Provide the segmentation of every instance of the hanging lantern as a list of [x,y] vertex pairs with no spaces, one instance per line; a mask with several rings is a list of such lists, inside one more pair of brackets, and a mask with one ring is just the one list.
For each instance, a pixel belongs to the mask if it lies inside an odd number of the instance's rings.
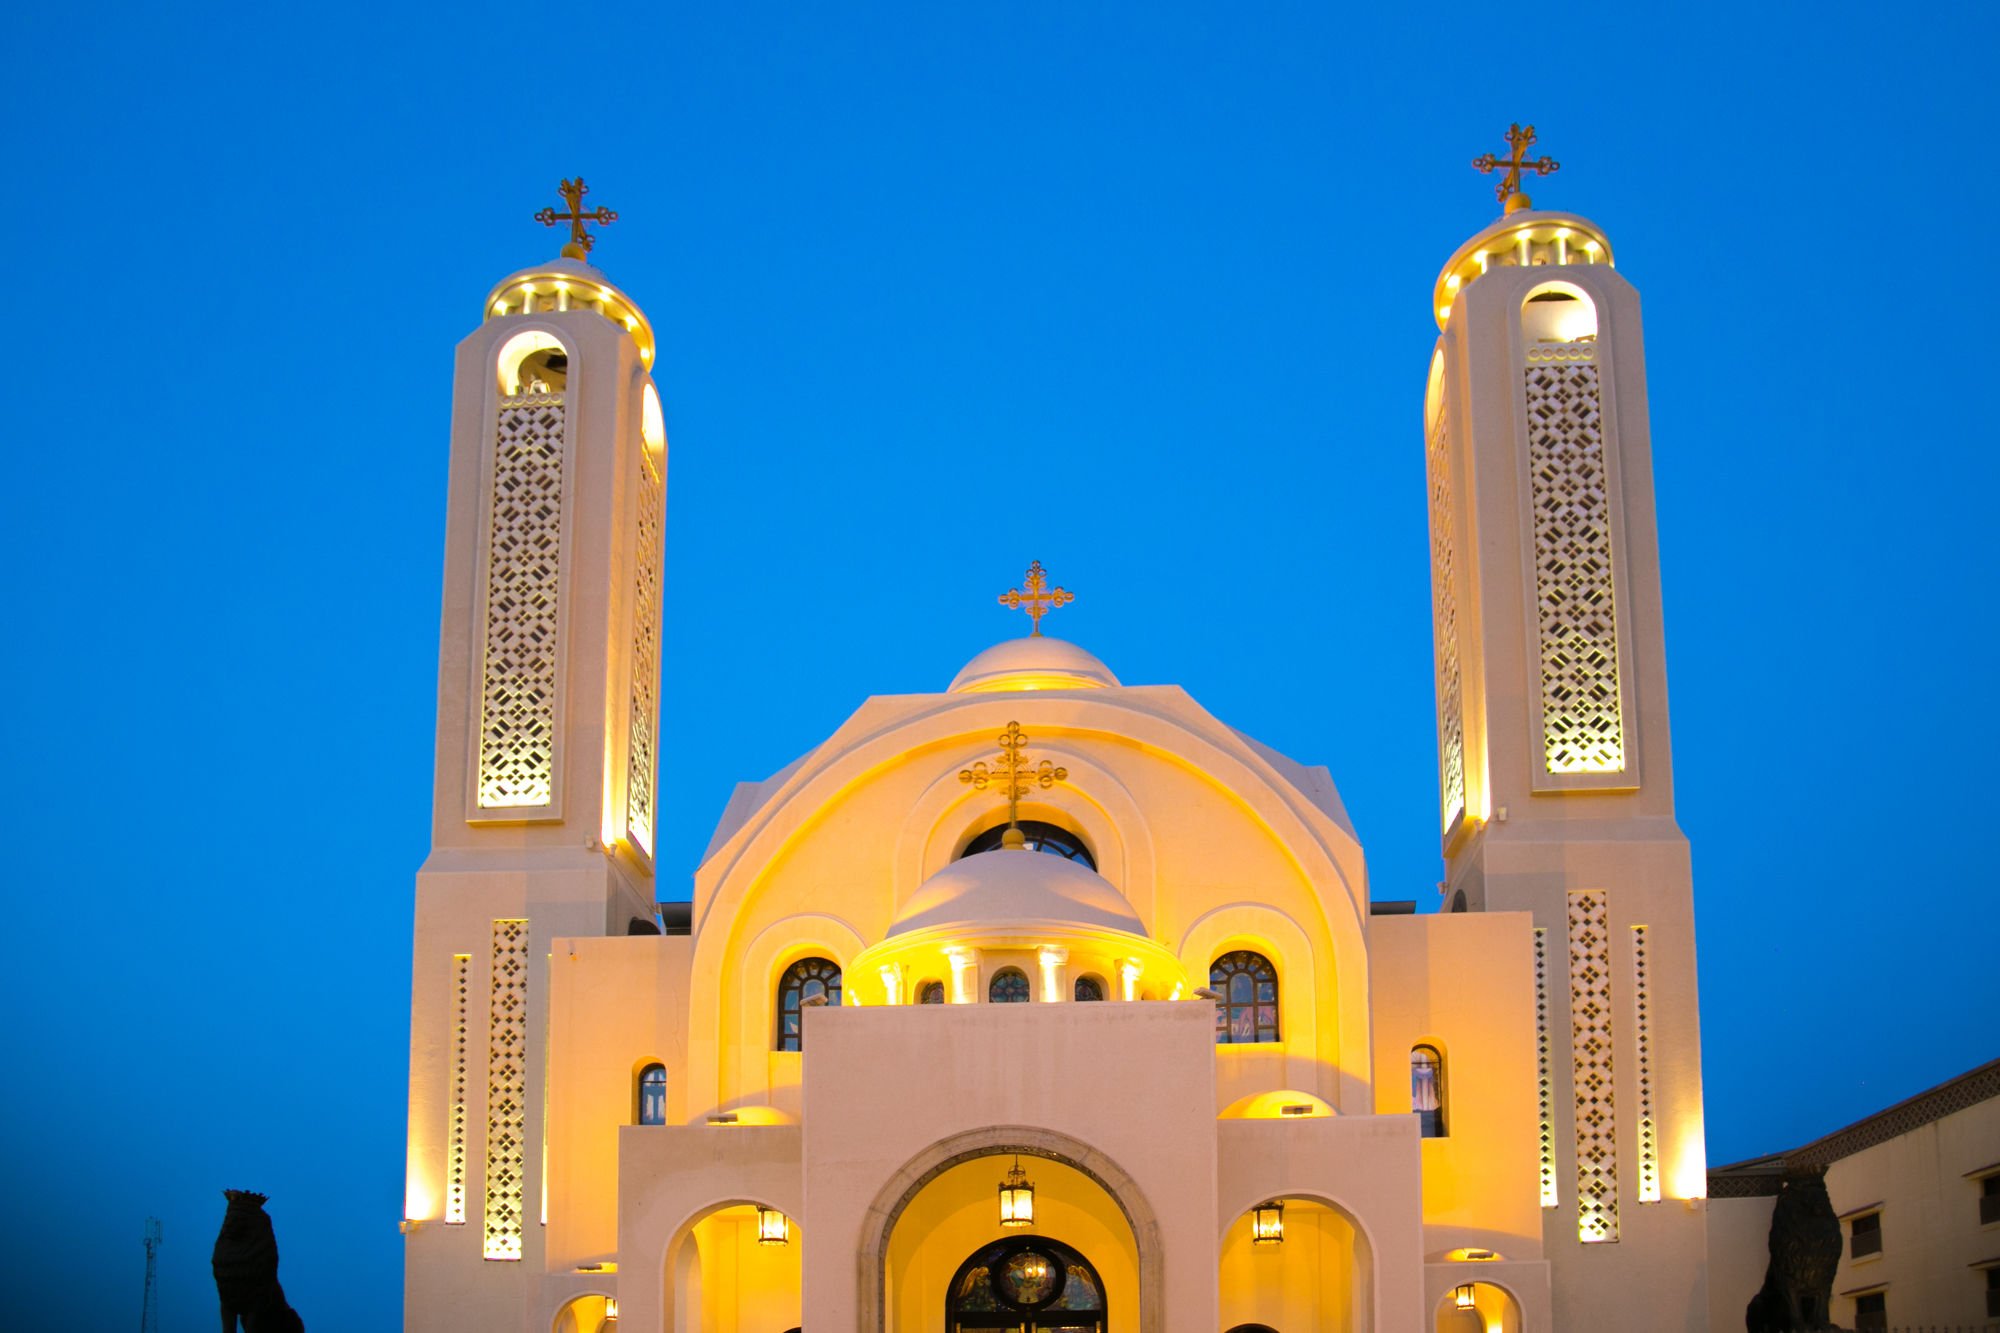
[[618,1304],[615,1298],[608,1296],[605,1300],[605,1318],[610,1321],[615,1321],[619,1318]]
[[1252,1244],[1279,1244],[1284,1240],[1283,1206],[1281,1201],[1273,1200],[1254,1208],[1252,1215]]
[[998,1187],[1000,1226],[1010,1228],[1030,1227],[1034,1220],[1034,1187],[1020,1167],[1017,1156],[1005,1179]]
[[1457,1286],[1454,1293],[1455,1307],[1461,1311],[1475,1311],[1475,1293],[1473,1284],[1462,1284]]
[[783,1245],[789,1242],[789,1220],[782,1212],[759,1205],[757,1209],[757,1240],[760,1245]]

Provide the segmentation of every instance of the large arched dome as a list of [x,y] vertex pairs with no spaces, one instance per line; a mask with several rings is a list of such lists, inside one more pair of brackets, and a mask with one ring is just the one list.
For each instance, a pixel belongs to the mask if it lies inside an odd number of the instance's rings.
[[949,685],[950,693],[1116,687],[1121,683],[1099,659],[1073,643],[1038,635],[1004,641],[985,650],[968,662]]
[[966,857],[945,867],[923,882],[889,929],[889,936],[947,926],[986,927],[1037,924],[1058,924],[1144,935],[1146,929],[1126,899],[1112,884],[1087,868],[1064,857],[1008,848]]

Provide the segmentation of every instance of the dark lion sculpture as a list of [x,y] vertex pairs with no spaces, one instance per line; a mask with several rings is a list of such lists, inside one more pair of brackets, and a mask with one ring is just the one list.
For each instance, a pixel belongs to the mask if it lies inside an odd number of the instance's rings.
[[1746,1327],[1750,1333],[1803,1333],[1830,1328],[1831,1289],[1842,1248],[1841,1230],[1820,1172],[1808,1171],[1789,1175],[1774,1205],[1769,1244],[1770,1257],[1764,1284],[1746,1310]]
[[219,1297],[223,1333],[237,1333],[239,1322],[243,1333],[304,1333],[303,1321],[287,1302],[278,1278],[279,1257],[272,1222],[263,1209],[268,1196],[248,1191],[223,1190],[228,1206],[211,1258]]

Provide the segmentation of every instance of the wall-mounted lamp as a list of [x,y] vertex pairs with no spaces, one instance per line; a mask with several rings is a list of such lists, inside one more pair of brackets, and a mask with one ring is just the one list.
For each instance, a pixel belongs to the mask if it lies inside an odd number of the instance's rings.
[[789,1221],[785,1214],[777,1210],[760,1205],[757,1208],[757,1240],[760,1245],[786,1245],[789,1239]]
[[1462,1311],[1475,1311],[1475,1293],[1473,1284],[1462,1284],[1456,1287],[1454,1294],[1455,1308]]
[[615,1321],[619,1318],[618,1304],[615,1297],[605,1297],[605,1319]]
[[1032,1226],[1034,1218],[1034,1184],[1026,1178],[1017,1158],[998,1188],[1000,1226],[1008,1228],[1020,1228]]
[[1258,1206],[1252,1211],[1252,1243],[1259,1245],[1272,1245],[1282,1243],[1284,1238],[1283,1207],[1281,1200],[1272,1200]]

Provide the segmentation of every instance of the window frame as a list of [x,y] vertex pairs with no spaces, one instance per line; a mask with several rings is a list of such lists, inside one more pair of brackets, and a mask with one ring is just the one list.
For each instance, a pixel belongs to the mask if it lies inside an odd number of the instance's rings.
[[[803,1001],[808,998],[807,985],[817,982],[829,1005],[838,1006],[843,1000],[843,969],[837,961],[820,954],[812,954],[793,960],[780,975],[775,990],[775,1012],[773,1052],[798,1053],[803,1050]],[[794,1020],[793,1031],[787,1032],[787,1018]],[[831,982],[827,980],[826,971],[831,972]],[[789,1004],[786,997],[795,990]],[[794,987],[795,973],[798,979]]]
[[[986,1003],[997,1004],[1030,1003],[1034,998],[1032,983],[1024,969],[1008,964],[996,970],[988,980],[986,990]],[[999,991],[1003,982],[1011,982],[1019,980],[1019,995],[1000,998]]]
[[[1848,1257],[1851,1262],[1879,1256],[1883,1251],[1882,1211],[1879,1206],[1850,1214],[1845,1220],[1848,1225]],[[1869,1247],[1862,1248],[1864,1234],[1862,1226],[1864,1222],[1872,1224],[1865,1229]]]
[[[1450,1137],[1449,1093],[1446,1058],[1441,1048],[1433,1041],[1422,1041],[1412,1045],[1409,1052],[1412,1111],[1419,1119],[1420,1139],[1444,1139]],[[1427,1109],[1419,1106],[1417,1094],[1417,1067],[1419,1053],[1428,1053],[1433,1070],[1432,1079],[1437,1106]]]
[[[632,1124],[640,1126],[664,1126],[667,1122],[666,1102],[667,1098],[668,1076],[664,1064],[659,1061],[649,1061],[640,1068],[634,1083],[635,1095]],[[649,1077],[657,1072],[658,1076],[659,1100],[659,1119],[646,1119],[647,1090]]]
[[[1094,872],[1098,869],[1095,853],[1080,833],[1063,825],[1046,820],[1022,819],[1017,824],[1026,839],[1025,846],[1027,850],[1060,856]],[[968,840],[956,859],[963,859],[1001,849],[1001,839],[1010,824],[1002,822],[980,831]]]
[[[1072,1002],[1082,1003],[1106,1002],[1109,998],[1108,989],[1103,978],[1094,973],[1085,973],[1075,977],[1072,983]],[[1097,991],[1094,996],[1086,997],[1081,992],[1086,985]]]
[[[1281,1045],[1283,1040],[1281,977],[1274,962],[1266,953],[1250,948],[1233,948],[1218,955],[1209,966],[1209,986],[1218,991],[1215,1044],[1219,1046]],[[1250,995],[1242,999],[1236,999],[1236,982],[1248,982]],[[1248,1018],[1248,1035],[1239,1035],[1239,1016]],[[1269,1023],[1265,1022],[1260,1010],[1269,1010]],[[1263,996],[1263,987],[1269,986],[1269,999]]]

